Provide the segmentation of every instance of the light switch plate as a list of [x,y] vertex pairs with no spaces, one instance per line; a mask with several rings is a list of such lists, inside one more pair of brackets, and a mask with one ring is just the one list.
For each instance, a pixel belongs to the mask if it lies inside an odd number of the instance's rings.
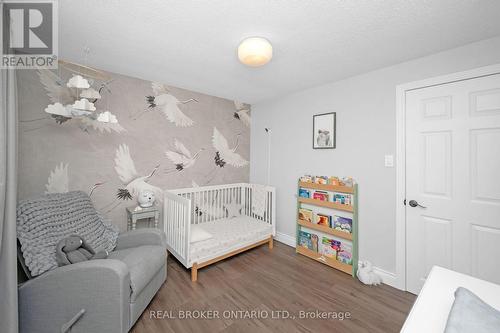
[[394,156],[392,155],[385,155],[384,162],[385,167],[394,167]]

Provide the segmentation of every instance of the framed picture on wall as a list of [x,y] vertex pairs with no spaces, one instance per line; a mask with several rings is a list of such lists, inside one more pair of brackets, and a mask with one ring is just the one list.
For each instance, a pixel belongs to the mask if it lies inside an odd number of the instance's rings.
[[336,112],[331,113],[319,114],[313,116],[313,149],[336,149]]

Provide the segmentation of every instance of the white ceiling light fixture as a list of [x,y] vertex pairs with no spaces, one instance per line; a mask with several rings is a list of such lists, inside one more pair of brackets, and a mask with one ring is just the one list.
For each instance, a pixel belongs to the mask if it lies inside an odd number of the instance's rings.
[[238,48],[238,57],[240,62],[248,66],[255,67],[263,66],[268,63],[271,59],[273,55],[273,51],[272,46],[268,40],[264,38],[260,37],[251,37],[247,38],[241,42]]

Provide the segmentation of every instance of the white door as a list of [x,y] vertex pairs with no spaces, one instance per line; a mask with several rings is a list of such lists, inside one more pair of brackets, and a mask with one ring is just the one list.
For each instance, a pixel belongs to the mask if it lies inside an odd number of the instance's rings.
[[500,284],[500,73],[406,92],[406,268],[407,290],[414,293],[419,292],[432,266],[438,265]]

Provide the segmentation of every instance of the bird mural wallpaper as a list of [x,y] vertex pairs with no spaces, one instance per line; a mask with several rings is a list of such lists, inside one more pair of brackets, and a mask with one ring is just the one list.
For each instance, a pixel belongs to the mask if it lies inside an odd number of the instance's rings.
[[[147,81],[107,72],[104,79],[89,78],[61,67],[57,70],[18,71],[19,119],[19,199],[50,193],[82,190],[89,194],[99,212],[124,231],[127,226],[125,208],[137,206],[137,196],[141,190],[152,190],[160,202],[163,190],[187,187],[246,182],[249,178],[251,107],[247,104],[177,88],[163,83]],[[210,203],[198,202],[200,214],[206,211]]]
[[187,116],[180,110],[180,106],[187,104],[191,102],[199,102],[193,98],[188,99],[184,101],[180,101],[174,96],[170,92],[169,88],[162,84],[153,82],[152,85],[153,95],[146,96],[146,100],[149,105],[149,108],[155,109],[159,109],[171,123],[178,127],[186,127],[193,126],[194,123],[192,119]]
[[247,165],[248,161],[243,158],[240,154],[236,153],[236,151],[239,147],[239,139],[242,134],[238,133],[236,138],[236,142],[233,148],[229,148],[229,144],[227,140],[219,130],[215,126],[214,128],[212,139],[213,146],[216,153],[214,158],[216,166],[223,167],[227,164],[226,163],[237,168],[239,168]]
[[138,194],[143,190],[148,190],[154,192],[157,198],[161,199],[162,190],[160,188],[151,185],[146,182],[153,176],[158,169],[160,165],[157,165],[147,176],[140,176],[136,170],[134,162],[130,156],[129,147],[125,145],[120,145],[116,152],[115,163],[115,170],[124,186],[123,188],[119,188],[117,194],[117,198],[124,200],[130,200],[137,197]]
[[251,107],[249,104],[234,101],[234,103],[236,110],[234,113],[234,118],[235,118],[242,121],[247,127],[250,127],[251,123],[250,113]]
[[[54,170],[51,171],[45,186],[46,189],[45,194],[54,193],[65,193],[70,191],[69,180],[68,172],[69,164],[60,163],[60,164],[55,166]],[[91,197],[95,190],[100,186],[104,184],[104,182],[97,182],[91,186],[91,187],[88,191],[89,196]]]
[[205,148],[202,148],[192,156],[191,152],[180,142],[176,138],[174,143],[175,147],[174,151],[171,150],[166,152],[165,154],[170,161],[175,165],[175,170],[180,172],[181,171],[191,167],[194,165],[201,152],[205,150]]

